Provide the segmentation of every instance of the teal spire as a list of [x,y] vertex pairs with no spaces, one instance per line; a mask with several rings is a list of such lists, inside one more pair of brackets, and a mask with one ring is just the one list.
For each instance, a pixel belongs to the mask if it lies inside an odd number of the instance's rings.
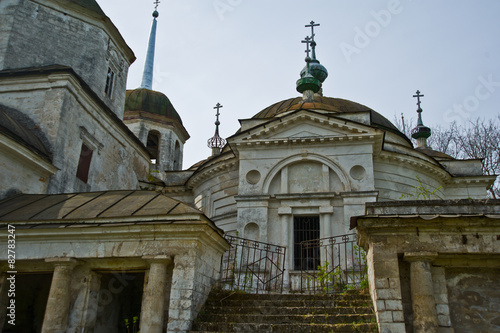
[[[328,72],[324,66],[320,64],[316,57],[316,43],[314,39],[315,35],[313,28],[320,25],[311,20],[310,24],[304,27],[311,27],[311,37],[308,36],[301,42],[307,44],[306,51],[307,55],[305,59],[306,65],[300,74],[301,78],[297,81],[296,85],[297,91],[303,94],[306,101],[312,101],[313,95],[321,90],[322,84],[328,76]],[[312,52],[312,58],[308,55]]]
[[421,103],[420,98],[425,96],[421,95],[419,90],[417,90],[416,95],[412,96],[417,98],[417,103],[418,107],[417,111],[418,115],[417,125],[412,131],[412,136],[417,142],[417,148],[427,148],[427,140],[431,135],[431,128],[424,126],[422,119],[422,113],[423,111],[421,107]]
[[156,34],[157,22],[157,18],[159,15],[157,9],[159,2],[161,1],[157,0],[153,3],[155,3],[155,9],[152,15],[153,19],[149,40],[146,59],[144,67],[143,75],[142,79],[141,88],[152,90],[153,74],[154,60],[155,46]]

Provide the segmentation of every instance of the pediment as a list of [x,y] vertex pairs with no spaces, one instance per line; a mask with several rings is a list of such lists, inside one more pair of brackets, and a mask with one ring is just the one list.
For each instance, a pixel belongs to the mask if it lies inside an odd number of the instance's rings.
[[298,112],[284,116],[256,126],[238,135],[234,139],[238,142],[245,141],[280,140],[318,140],[334,138],[348,138],[364,136],[373,136],[379,132],[375,128],[359,123],[345,119],[302,110]]

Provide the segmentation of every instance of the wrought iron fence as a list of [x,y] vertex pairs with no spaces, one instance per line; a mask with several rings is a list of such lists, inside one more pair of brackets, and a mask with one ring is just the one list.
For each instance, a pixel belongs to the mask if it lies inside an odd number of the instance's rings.
[[[341,292],[350,289],[360,288],[365,286],[367,277],[366,253],[356,244],[356,234],[347,234],[338,236],[301,242],[301,269],[300,280],[301,292],[306,293],[322,293],[327,294]],[[315,264],[317,269],[311,269],[311,263]]]
[[250,240],[233,236],[228,235],[224,236],[230,245],[230,249],[223,255],[221,266],[221,280],[222,288],[228,290],[239,290],[251,293],[269,293],[274,292],[279,293],[283,293],[283,281],[285,269],[284,265],[285,263],[286,248],[281,246]]

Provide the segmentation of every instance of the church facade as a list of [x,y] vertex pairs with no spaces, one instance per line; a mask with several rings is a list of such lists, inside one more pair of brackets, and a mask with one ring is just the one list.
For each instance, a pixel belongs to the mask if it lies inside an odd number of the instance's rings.
[[[314,29],[306,44],[312,48],[297,83],[298,96],[276,103],[256,113],[252,118],[240,120],[241,127],[235,134],[212,145],[213,156],[183,170],[182,155],[189,135],[178,112],[166,96],[147,86],[126,91],[127,71],[135,57],[116,28],[94,0],[10,0],[0,5],[0,203],[0,220],[5,225],[15,225],[19,240],[16,259],[20,288],[28,288],[31,275],[38,279],[36,286],[41,299],[26,301],[21,307],[34,308],[32,330],[45,332],[68,331],[116,332],[124,325],[122,315],[140,317],[142,332],[186,332],[218,277],[220,258],[228,246],[223,237],[224,233],[287,247],[285,289],[291,288],[293,276],[299,268],[295,259],[297,244],[311,236],[323,238],[351,233],[350,218],[365,214],[365,203],[419,199],[418,187],[424,186],[433,192],[432,199],[483,199],[496,177],[482,175],[480,160],[456,160],[427,146],[426,140],[430,131],[421,121],[415,130],[416,146],[380,113],[356,102],[323,96],[321,87],[328,74],[315,55]],[[123,308],[124,295],[104,305],[102,298],[117,289],[118,284],[134,299],[129,308]],[[6,301],[7,274],[2,275],[1,305]],[[9,256],[2,250],[0,260],[6,265]],[[315,232],[301,233],[305,224]],[[4,320],[2,326],[18,332]],[[114,324],[107,325],[106,318],[112,318]],[[97,313],[107,310],[107,317]]]

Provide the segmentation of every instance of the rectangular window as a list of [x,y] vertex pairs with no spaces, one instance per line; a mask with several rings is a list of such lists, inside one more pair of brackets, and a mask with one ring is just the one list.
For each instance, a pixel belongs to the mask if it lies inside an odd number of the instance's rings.
[[319,247],[309,247],[305,248],[301,247],[301,242],[306,241],[315,240],[320,238],[320,229],[319,216],[295,216],[294,221],[294,270],[316,270],[320,263],[320,254]]
[[114,78],[115,74],[111,68],[108,68],[107,79],[106,78],[105,94],[109,97],[113,96],[112,95],[114,82]]
[[76,177],[83,181],[85,183],[87,183],[88,179],[91,161],[93,153],[93,151],[84,143],[82,143],[81,152],[78,165]]

